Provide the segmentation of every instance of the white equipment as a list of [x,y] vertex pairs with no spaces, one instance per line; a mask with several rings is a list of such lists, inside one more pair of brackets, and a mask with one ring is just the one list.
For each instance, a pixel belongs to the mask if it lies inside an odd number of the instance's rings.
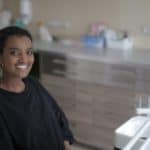
[[[135,116],[131,118],[126,122],[115,130],[115,141],[114,139],[115,144],[114,149],[117,150],[150,150],[150,110],[149,103],[150,99],[148,97],[147,102],[147,108],[146,106],[142,107],[142,99],[140,96],[139,100],[138,105],[136,109],[137,116]],[[144,99],[145,101],[145,98]]]

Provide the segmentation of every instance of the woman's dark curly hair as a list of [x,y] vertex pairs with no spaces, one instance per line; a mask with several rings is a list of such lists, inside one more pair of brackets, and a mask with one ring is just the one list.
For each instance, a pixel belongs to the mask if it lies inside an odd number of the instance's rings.
[[2,54],[7,40],[8,40],[9,37],[14,36],[19,36],[20,37],[24,36],[28,37],[32,42],[32,35],[26,30],[16,26],[9,26],[7,27],[6,27],[0,30],[0,54]]

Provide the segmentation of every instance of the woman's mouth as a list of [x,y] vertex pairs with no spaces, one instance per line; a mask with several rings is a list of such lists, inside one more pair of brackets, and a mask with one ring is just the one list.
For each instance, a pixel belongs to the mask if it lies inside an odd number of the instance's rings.
[[24,64],[19,65],[15,66],[19,69],[27,69],[28,67],[28,65]]

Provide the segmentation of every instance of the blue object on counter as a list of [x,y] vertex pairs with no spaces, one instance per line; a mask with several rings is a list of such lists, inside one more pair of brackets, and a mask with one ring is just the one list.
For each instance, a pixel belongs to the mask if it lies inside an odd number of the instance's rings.
[[96,36],[86,35],[88,36],[84,36],[82,39],[83,43],[87,46],[94,47],[99,47],[97,46],[101,47],[104,47],[105,40],[104,37],[100,36]]

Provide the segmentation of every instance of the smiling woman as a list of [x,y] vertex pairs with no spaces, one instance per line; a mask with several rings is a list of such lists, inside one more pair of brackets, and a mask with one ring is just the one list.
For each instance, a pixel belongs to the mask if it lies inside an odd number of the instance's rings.
[[53,98],[38,81],[33,78],[28,76],[32,68],[34,61],[34,57],[32,47],[32,38],[29,32],[23,29],[17,27],[11,26],[13,27],[7,27],[1,30],[0,31],[0,62],[3,73],[2,77],[0,81],[0,146],[2,149],[13,150],[19,149],[34,150],[70,150],[71,148],[70,144],[72,144],[74,140],[73,136],[68,123],[66,116]]
[[31,69],[34,62],[34,58],[32,50],[32,44],[31,40],[27,37],[26,36],[18,37],[14,35],[15,36],[8,37],[10,38],[6,41],[3,53],[1,56],[1,64],[3,64],[3,80],[7,79],[7,80],[12,78],[18,80],[18,79],[26,77],[29,73]]
[[[3,77],[2,77],[0,86],[3,87],[3,88],[11,91],[12,90],[17,92],[17,88],[20,84],[20,89],[24,90],[23,89],[23,87],[25,87],[21,79],[26,77],[29,73],[31,69],[34,62],[34,57],[32,51],[32,38],[30,34],[24,30],[16,27],[11,27],[1,30],[0,39],[0,63],[2,67],[3,73]],[[14,86],[16,85],[17,82],[18,84],[18,86]]]

